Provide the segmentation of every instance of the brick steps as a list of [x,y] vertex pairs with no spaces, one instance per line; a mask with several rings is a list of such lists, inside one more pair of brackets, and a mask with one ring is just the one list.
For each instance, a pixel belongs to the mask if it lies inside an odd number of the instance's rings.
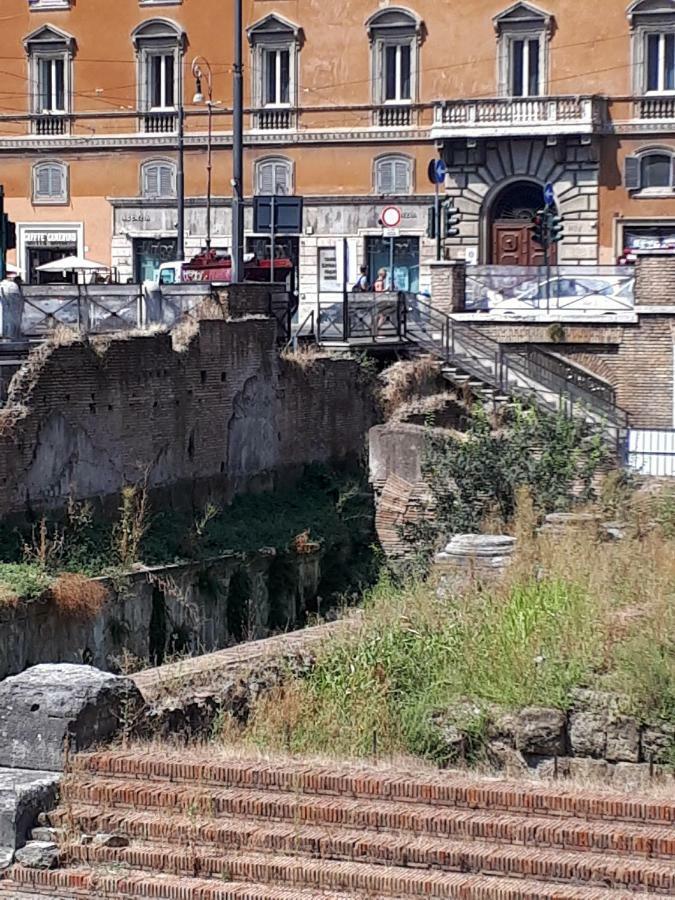
[[13,898],[18,891],[21,897],[37,896],[73,900],[96,898],[155,898],[159,900],[361,900],[357,895],[301,889],[290,891],[284,887],[200,878],[187,878],[135,871],[104,871],[87,867],[78,867],[52,871],[16,870],[12,881],[0,882],[0,898],[9,895]]
[[294,762],[272,763],[238,759],[220,763],[202,762],[186,763],[177,755],[163,754],[161,758],[151,751],[143,753],[110,753],[84,754],[76,759],[75,771],[82,774],[123,778],[130,776],[148,781],[188,782],[194,784],[319,795],[348,796],[358,799],[375,799],[430,803],[436,806],[546,815],[670,825],[675,824],[675,803],[593,792],[526,786],[499,781],[469,779],[440,774],[413,776],[370,767],[345,769]]
[[[464,777],[448,773],[409,773],[366,766],[238,759],[220,761],[194,750],[187,761],[176,753],[151,751],[96,753],[75,758],[72,772],[62,781],[60,807],[46,818],[59,831],[63,869],[40,873],[17,865],[0,876],[0,897],[29,893],[54,899],[155,897],[161,900],[320,900],[403,900],[407,898],[457,898],[483,900],[616,900],[644,896],[675,897],[675,801]],[[82,836],[96,833],[125,835],[129,845],[115,848]]]
[[[367,900],[396,896],[376,890],[366,894],[306,889],[296,886],[250,883],[217,879],[183,877],[135,871],[103,870],[85,867],[52,871],[16,870],[13,883],[5,882],[2,891],[32,890],[40,896],[72,898],[153,898],[157,900]],[[526,880],[511,880],[462,874],[439,876],[431,872],[427,877],[427,888],[423,896],[454,898],[465,900],[635,900],[636,895],[630,892],[577,886],[547,885]],[[297,877],[304,884],[302,865],[298,865]],[[345,881],[351,880],[346,873]]]
[[[653,858],[671,859],[675,854],[675,830],[671,827],[552,818],[460,809],[455,811],[426,804],[362,801],[334,796],[329,798],[241,790],[206,790],[189,786],[105,779],[70,780],[63,783],[62,796],[68,803],[67,816],[74,816],[85,830],[95,830],[97,818],[102,815],[106,820],[113,810],[124,816],[124,810],[144,810],[155,815],[169,811],[174,815],[206,816],[214,823],[227,819],[239,819],[288,822],[298,825],[400,832],[417,835],[498,842],[564,849],[632,854]],[[49,820],[56,825],[63,824],[66,817],[63,805]],[[172,820],[164,814],[161,821],[169,824]]]
[[184,844],[189,841],[230,849],[262,849],[285,853],[304,853],[318,857],[337,859],[362,859],[413,867],[429,865],[443,867],[443,856],[453,847],[482,848],[486,851],[504,844],[528,848],[536,845],[537,852],[564,851],[576,860],[580,851],[591,857],[586,864],[593,865],[593,855],[602,858],[611,852],[618,861],[630,855],[639,860],[669,860],[674,855],[665,851],[675,842],[675,835],[665,828],[660,840],[646,827],[636,834],[629,831],[617,835],[609,826],[591,827],[578,822],[575,828],[568,822],[555,827],[547,821],[511,818],[510,829],[501,826],[497,834],[493,833],[489,817],[466,814],[446,817],[448,826],[456,826],[456,832],[444,831],[442,836],[383,830],[331,829],[324,826],[305,825],[298,819],[274,823],[266,819],[220,819],[119,811],[99,811],[94,807],[70,807],[67,815],[57,816],[59,825],[67,818],[70,825],[88,834],[97,830],[124,834],[135,840]]
[[675,867],[664,863],[562,851],[543,851],[538,848],[487,845],[476,842],[430,842],[372,836],[325,835],[324,839],[307,840],[299,833],[296,847],[291,827],[282,841],[277,840],[257,847],[224,848],[188,840],[189,850],[164,843],[134,841],[128,849],[102,848],[78,843],[66,844],[63,849],[67,860],[80,864],[122,864],[134,868],[180,875],[203,875],[232,878],[236,880],[309,884],[313,887],[420,896],[428,892],[430,872],[435,874],[438,896],[445,896],[443,873],[457,872],[614,887],[665,894],[675,891]]

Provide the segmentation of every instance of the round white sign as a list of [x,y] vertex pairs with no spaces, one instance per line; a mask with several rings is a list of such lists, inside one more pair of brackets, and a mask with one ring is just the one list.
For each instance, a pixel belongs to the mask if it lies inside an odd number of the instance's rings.
[[399,208],[390,205],[383,210],[380,218],[383,225],[389,228],[395,228],[401,223],[401,212]]

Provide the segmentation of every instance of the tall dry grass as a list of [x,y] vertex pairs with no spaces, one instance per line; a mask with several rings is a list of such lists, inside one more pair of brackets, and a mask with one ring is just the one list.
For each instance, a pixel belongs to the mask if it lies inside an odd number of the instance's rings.
[[479,740],[488,720],[504,710],[534,705],[567,709],[574,688],[587,687],[615,692],[621,697],[626,711],[646,721],[675,720],[675,540],[660,527],[618,543],[602,543],[593,528],[573,530],[565,534],[538,534],[532,504],[522,496],[514,527],[520,543],[510,573],[498,584],[474,583],[450,596],[431,581],[400,586],[384,578],[367,598],[359,630],[328,642],[309,678],[290,678],[272,694],[261,698],[237,739],[245,745],[266,749],[355,757],[372,755],[375,742],[380,753],[411,755],[442,762],[447,747],[436,723],[439,715],[453,709],[455,722]]

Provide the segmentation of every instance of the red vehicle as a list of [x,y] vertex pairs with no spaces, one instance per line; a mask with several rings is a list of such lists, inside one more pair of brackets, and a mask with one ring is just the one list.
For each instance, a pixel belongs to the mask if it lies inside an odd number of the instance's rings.
[[[159,267],[158,280],[160,285],[194,282],[211,282],[228,283],[232,281],[232,257],[228,254],[221,254],[212,249],[203,251],[189,261],[177,261],[164,263]],[[251,282],[283,284],[290,293],[294,292],[294,266],[289,258],[278,258],[274,260],[273,275],[272,279],[272,262],[268,259],[258,259],[253,253],[244,256],[244,280]]]

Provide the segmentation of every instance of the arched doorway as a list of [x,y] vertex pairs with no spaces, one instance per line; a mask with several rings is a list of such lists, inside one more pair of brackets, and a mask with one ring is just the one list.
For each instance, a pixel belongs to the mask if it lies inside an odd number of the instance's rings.
[[[506,186],[497,194],[490,211],[490,242],[489,263],[497,265],[538,266],[545,264],[543,249],[532,240],[532,216],[544,206],[543,189],[540,185],[530,181],[517,181]],[[551,247],[549,262],[554,262],[555,247]]]

